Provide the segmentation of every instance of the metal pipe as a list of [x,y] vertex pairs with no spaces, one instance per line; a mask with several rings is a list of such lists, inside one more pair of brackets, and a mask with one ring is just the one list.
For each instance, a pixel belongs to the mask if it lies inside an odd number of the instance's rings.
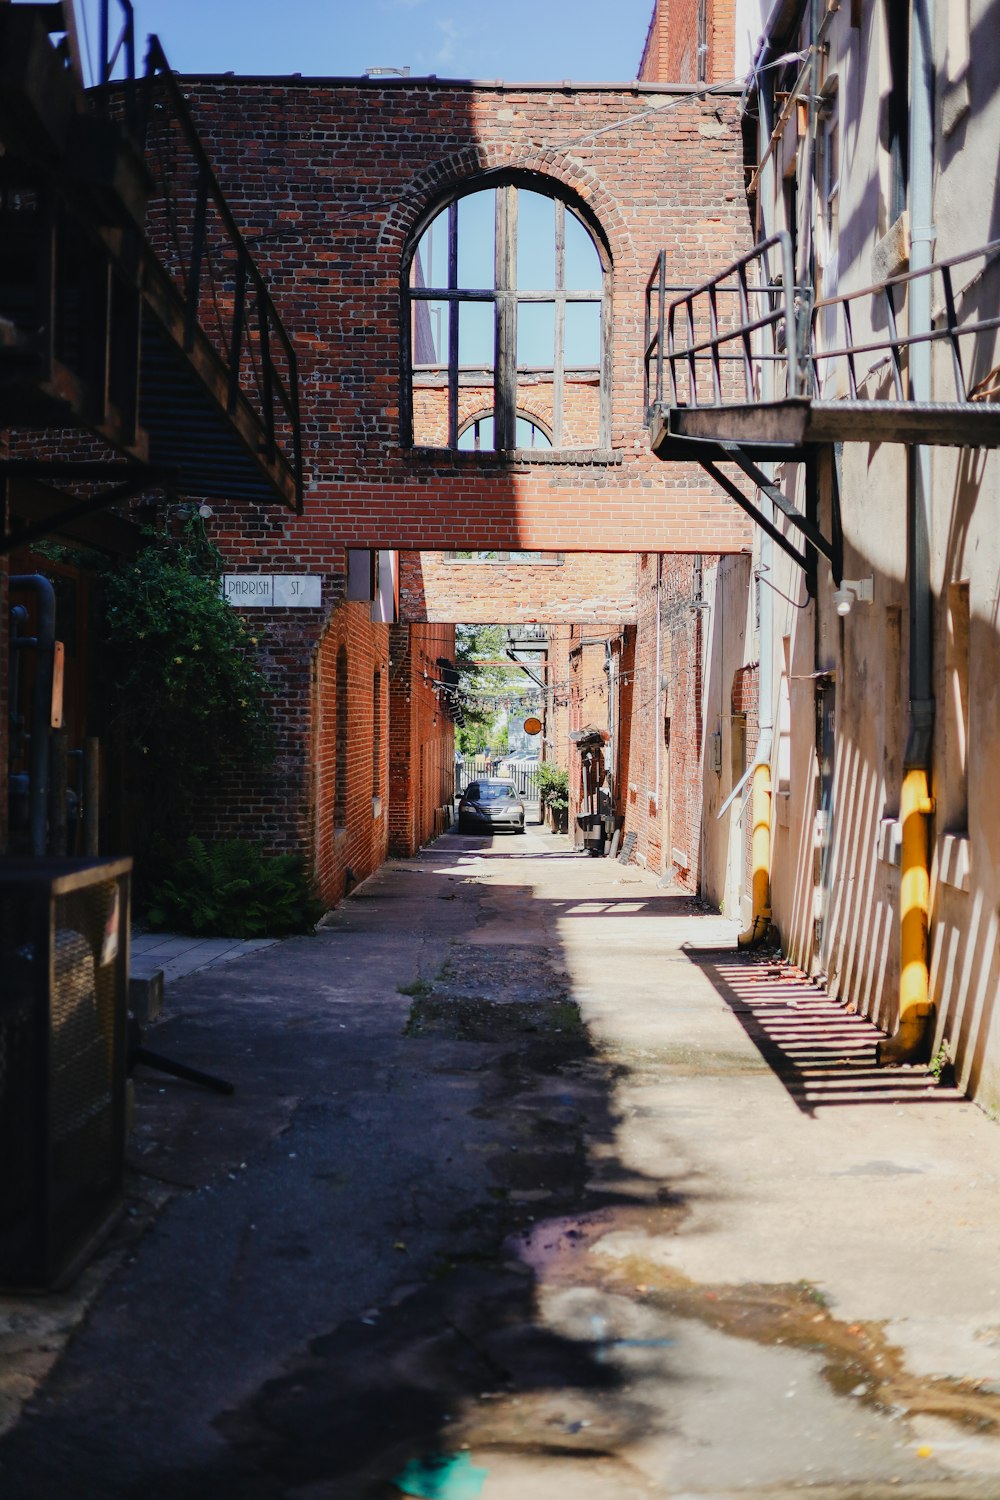
[[[904,755],[901,796],[900,969],[899,1018],[896,1034],[875,1049],[879,1064],[925,1061],[929,1055],[934,1017],[929,978],[930,822],[935,803],[930,794],[931,748],[934,720],[932,636],[932,597],[930,547],[932,486],[932,449],[914,444],[908,450],[907,495],[907,536],[909,595],[909,731]],[[911,228],[910,272],[919,272],[931,266],[936,235],[933,224],[934,0],[912,0],[910,39],[909,199]],[[910,352],[910,396],[915,401],[930,401],[932,393],[931,345],[926,342],[912,344]],[[931,276],[919,274],[910,284],[910,333],[920,335],[932,329]]]
[[[773,737],[773,599],[770,590],[758,586],[759,601],[758,652],[758,703],[759,735],[752,762],[750,807],[751,825],[751,912],[749,924],[737,937],[737,948],[752,948],[763,942],[771,922],[770,862],[771,858],[771,761]],[[768,528],[760,528],[760,569],[762,574],[770,572],[773,566],[774,544]],[[790,276],[787,261],[790,250],[775,236],[783,254],[783,281],[790,308],[795,276],[794,265]],[[762,396],[765,401],[773,396],[774,370],[770,364],[765,364],[762,371]],[[774,164],[766,161],[762,164],[764,194],[773,193]],[[770,93],[768,89],[761,94],[761,128],[767,129],[770,122]],[[772,527],[776,508],[762,489],[759,493],[762,507],[770,504]],[[790,324],[786,336],[790,347],[795,342]],[[773,466],[763,465],[764,471],[773,482]]]
[[[658,818],[661,810],[661,789],[660,782],[661,766],[662,710],[662,554],[656,553],[657,565],[655,590],[656,594],[655,671],[654,680],[654,690],[651,696],[654,704],[654,772],[655,790]],[[668,850],[663,850],[665,868],[669,870],[668,859]]]
[[88,856],[97,856],[99,852],[99,800],[100,778],[100,740],[95,737],[86,737],[83,746],[83,779],[82,790],[83,812],[83,855]]
[[[49,780],[49,733],[51,724],[56,608],[55,592],[50,581],[40,574],[10,576],[9,587],[11,592],[31,590],[37,595],[36,635],[29,642],[38,651],[31,707],[29,737],[29,825],[32,856],[43,857],[46,851]],[[25,638],[20,638],[24,646],[30,644]]]
[[69,787],[68,740],[65,730],[57,730],[52,733],[50,741],[50,788],[48,853],[58,857],[65,857],[68,852],[68,791]]

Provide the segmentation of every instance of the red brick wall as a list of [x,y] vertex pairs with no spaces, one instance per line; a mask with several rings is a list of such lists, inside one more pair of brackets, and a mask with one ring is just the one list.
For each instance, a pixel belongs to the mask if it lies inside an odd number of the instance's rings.
[[392,626],[390,644],[389,852],[409,856],[435,834],[435,814],[450,802],[454,793],[454,726],[441,709],[432,681],[441,677],[438,658],[454,659],[455,633],[453,624]]
[[[698,81],[697,53],[698,37],[698,0],[656,0],[638,73],[640,80],[691,84]],[[707,0],[707,24],[706,37],[708,49],[704,78],[707,83],[725,82],[732,78],[735,61],[735,0]]]
[[[750,535],[743,514],[692,465],[658,463],[647,451],[642,390],[643,297],[656,252],[666,246],[671,282],[697,283],[749,243],[735,98],[678,96],[675,107],[648,112],[663,96],[636,88],[481,87],[425,81],[187,80],[183,86],[238,221],[244,226],[300,354],[308,490],[303,519],[219,506],[216,531],[233,556],[255,564],[262,546],[272,566],[324,572],[343,545],[413,548],[490,547],[615,551],[650,549],[736,550]],[[537,174],[573,196],[602,228],[613,265],[613,394],[611,432],[616,462],[505,463],[488,454],[432,455],[399,447],[399,279],[402,251],[418,219],[450,187],[479,172],[514,167]]]
[[[368,604],[343,602],[334,612],[323,634],[316,655],[309,706],[312,719],[312,747],[307,770],[314,816],[314,853],[318,885],[325,901],[333,905],[351,886],[373,872],[383,862],[388,848],[389,682],[389,626],[371,623]],[[340,806],[346,808],[346,821],[338,827],[338,818],[345,815],[338,807],[337,784],[338,723],[343,728],[346,719],[346,756],[341,757],[341,775],[346,774],[346,789]],[[342,648],[346,653],[347,703],[338,713],[337,657]],[[378,722],[380,753],[372,763]]]
[[613,624],[634,618],[636,560],[629,554],[550,553],[548,561],[537,563],[482,563],[449,560],[443,553],[400,553],[400,615],[406,621],[435,620],[463,623],[547,623],[589,620]]

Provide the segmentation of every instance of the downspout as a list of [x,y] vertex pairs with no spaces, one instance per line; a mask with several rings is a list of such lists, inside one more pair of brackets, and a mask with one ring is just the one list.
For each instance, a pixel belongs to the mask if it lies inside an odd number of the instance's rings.
[[[660,783],[661,761],[661,747],[663,715],[661,711],[662,679],[662,555],[657,552],[656,596],[655,667],[653,701],[656,706],[654,718],[654,779],[656,791],[657,813],[661,815],[661,787]],[[668,851],[664,850],[664,865],[667,871],[670,867],[667,861]]]
[[[930,819],[935,807],[930,792],[931,748],[934,723],[930,538],[931,523],[932,449],[914,444],[908,448],[907,485],[907,537],[909,596],[909,730],[904,756],[901,794],[900,971],[899,1018],[896,1034],[876,1049],[877,1062],[882,1065],[927,1061],[935,1020],[929,981]],[[911,272],[925,269],[932,263],[935,232],[933,224],[934,110],[933,53],[934,0],[913,0],[911,16],[910,88],[910,162]],[[932,400],[931,344],[924,342],[910,345],[910,396],[915,402]],[[911,336],[931,331],[931,276],[924,275],[909,283],[909,325]]]
[[[773,610],[771,589],[756,585],[759,596],[759,647],[758,692],[759,733],[754,756],[750,802],[751,822],[751,913],[749,925],[737,937],[738,948],[752,948],[764,942],[771,920],[770,865],[771,853],[771,758],[773,734],[773,657],[772,644]],[[761,572],[772,562],[770,539],[762,535],[760,546]]]
[[[771,921],[770,861],[771,857],[771,762],[773,731],[773,606],[771,589],[755,584],[759,605],[758,652],[758,737],[753,759],[751,791],[749,802],[751,821],[751,912],[749,924],[737,937],[738,949],[754,948],[764,941]],[[767,534],[759,531],[760,574],[770,577],[773,561],[773,542]],[[770,204],[773,191],[773,161],[766,164],[759,187],[762,204]],[[770,96],[766,88],[760,92],[761,127],[770,131]],[[762,399],[767,400],[773,393],[773,365],[764,362]],[[758,495],[760,503],[774,516],[774,507],[762,493]],[[768,477],[773,479],[773,468],[764,465]]]
[[9,587],[11,592],[34,591],[37,601],[37,634],[33,637],[12,636],[11,644],[14,649],[35,649],[37,653],[31,705],[29,739],[29,830],[32,856],[41,857],[46,854],[49,787],[49,755],[55,649],[56,603],[54,590],[50,581],[39,573],[10,576]]

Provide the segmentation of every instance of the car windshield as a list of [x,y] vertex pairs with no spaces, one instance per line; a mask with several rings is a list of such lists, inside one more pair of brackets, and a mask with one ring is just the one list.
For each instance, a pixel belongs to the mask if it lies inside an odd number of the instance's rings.
[[509,783],[480,783],[478,801],[505,800],[515,800],[517,795],[514,786]]

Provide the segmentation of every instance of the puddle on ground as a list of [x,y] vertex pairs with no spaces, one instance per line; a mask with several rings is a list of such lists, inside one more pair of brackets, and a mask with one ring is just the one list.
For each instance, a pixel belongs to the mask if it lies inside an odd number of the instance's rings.
[[898,1416],[942,1418],[982,1435],[1000,1435],[1000,1395],[981,1383],[912,1375],[904,1366],[901,1351],[887,1340],[880,1323],[847,1323],[831,1316],[818,1289],[809,1284],[697,1284],[658,1258],[640,1253],[600,1254],[600,1241],[613,1234],[664,1236],[678,1231],[685,1212],[682,1205],[643,1209],[608,1207],[591,1213],[550,1220],[521,1231],[508,1242],[509,1254],[519,1256],[545,1286],[588,1284],[639,1299],[646,1307],[678,1318],[698,1320],[727,1335],[769,1346],[785,1346],[821,1356],[823,1377],[835,1393]]

